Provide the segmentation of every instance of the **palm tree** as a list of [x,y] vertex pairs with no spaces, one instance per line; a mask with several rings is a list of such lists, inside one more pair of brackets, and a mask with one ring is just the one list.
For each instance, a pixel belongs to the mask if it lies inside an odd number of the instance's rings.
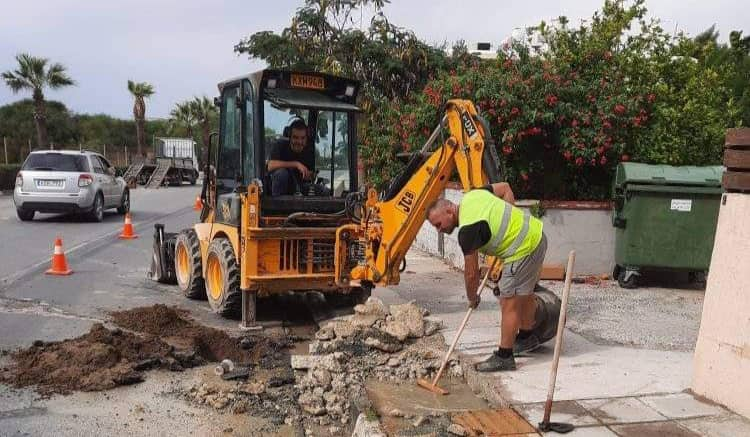
[[76,84],[66,73],[66,67],[59,63],[54,63],[47,67],[49,59],[34,57],[28,54],[22,53],[15,57],[19,68],[13,71],[6,71],[2,73],[2,77],[8,87],[15,93],[24,90],[31,90],[34,103],[34,118],[37,134],[38,147],[47,147],[48,141],[46,122],[45,100],[43,92],[45,88],[56,89]]
[[196,97],[190,102],[194,113],[197,124],[200,126],[202,138],[202,147],[199,155],[201,163],[206,162],[208,146],[212,121],[217,116],[217,111],[212,101],[208,97],[204,96],[202,97]]
[[191,101],[184,101],[176,104],[174,109],[170,112],[169,129],[172,133],[179,128],[186,130],[186,136],[193,138],[193,130],[196,120],[196,116],[194,110],[194,106]]
[[135,100],[133,109],[133,113],[136,125],[137,143],[137,154],[142,157],[142,151],[145,146],[145,115],[146,111],[145,102],[145,98],[152,96],[155,92],[154,88],[151,84],[144,82],[133,82],[132,80],[128,80],[128,91],[134,96]]

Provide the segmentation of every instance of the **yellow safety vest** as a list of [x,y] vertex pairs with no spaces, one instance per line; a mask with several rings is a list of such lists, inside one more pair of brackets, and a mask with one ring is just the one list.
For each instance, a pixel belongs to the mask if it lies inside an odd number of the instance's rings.
[[459,205],[458,220],[460,228],[483,220],[488,223],[491,233],[490,241],[479,249],[482,253],[500,258],[506,263],[514,261],[527,256],[535,250],[541,240],[543,225],[541,220],[506,202],[485,189],[476,189],[465,193]]

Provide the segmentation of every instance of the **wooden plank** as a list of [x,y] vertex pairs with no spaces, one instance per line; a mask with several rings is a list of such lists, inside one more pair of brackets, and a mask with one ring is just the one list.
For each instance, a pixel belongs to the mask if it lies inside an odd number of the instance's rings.
[[731,169],[750,170],[750,150],[726,149],[724,152],[724,166]]
[[725,147],[729,148],[742,147],[750,147],[750,128],[734,128],[730,129],[727,129],[725,139]]
[[494,410],[490,409],[470,411],[453,417],[452,421],[462,426],[473,435],[498,436],[524,435],[535,432],[535,428],[514,410],[509,408]]
[[551,264],[549,265],[544,265],[541,272],[540,279],[545,280],[563,280],[565,276],[565,266],[561,264]]
[[723,176],[722,181],[722,185],[725,190],[734,190],[745,191],[750,190],[750,172],[742,172],[726,171]]

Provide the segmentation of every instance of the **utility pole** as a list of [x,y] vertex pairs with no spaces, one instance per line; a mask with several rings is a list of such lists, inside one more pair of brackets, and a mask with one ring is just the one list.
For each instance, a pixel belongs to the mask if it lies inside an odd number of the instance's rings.
[[107,154],[106,156],[106,142],[103,146],[103,155],[106,159]]
[[4,153],[5,163],[7,166],[8,162],[7,145],[7,138],[5,137],[3,137]]

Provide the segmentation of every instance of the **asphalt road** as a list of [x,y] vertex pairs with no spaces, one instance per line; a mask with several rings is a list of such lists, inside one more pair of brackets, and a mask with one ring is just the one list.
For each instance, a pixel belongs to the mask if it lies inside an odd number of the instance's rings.
[[[51,257],[55,236],[63,237],[64,250],[73,252],[81,246],[105,240],[109,241],[113,235],[118,234],[122,230],[123,216],[118,214],[114,209],[105,211],[104,220],[100,223],[88,222],[81,218],[71,215],[49,214],[37,214],[32,222],[22,222],[17,217],[12,197],[4,194],[0,199],[0,285],[0,289],[41,263],[48,262]],[[191,208],[199,191],[199,187],[184,185],[180,187],[172,187],[153,190],[139,189],[132,190],[131,195],[133,221],[136,225],[148,223],[182,214],[194,215]]]
[[[150,261],[153,230],[153,223],[164,223],[168,231],[175,231],[189,226],[198,217],[192,206],[200,188],[187,185],[154,190],[138,189],[132,191],[132,214],[135,231],[141,237],[134,240],[120,240],[116,237],[122,230],[124,218],[114,211],[106,213],[104,221],[100,223],[87,222],[65,215],[38,214],[33,222],[22,222],[16,217],[12,197],[0,196],[0,236],[3,242],[0,256],[0,350],[30,345],[35,339],[56,340],[78,335],[88,330],[93,322],[105,319],[107,311],[134,306],[145,300],[155,304],[166,297],[178,298],[178,293],[164,293],[172,288],[159,287],[145,277]],[[44,275],[44,271],[49,268],[54,241],[57,235],[62,236],[68,265],[75,273],[66,277]]]

